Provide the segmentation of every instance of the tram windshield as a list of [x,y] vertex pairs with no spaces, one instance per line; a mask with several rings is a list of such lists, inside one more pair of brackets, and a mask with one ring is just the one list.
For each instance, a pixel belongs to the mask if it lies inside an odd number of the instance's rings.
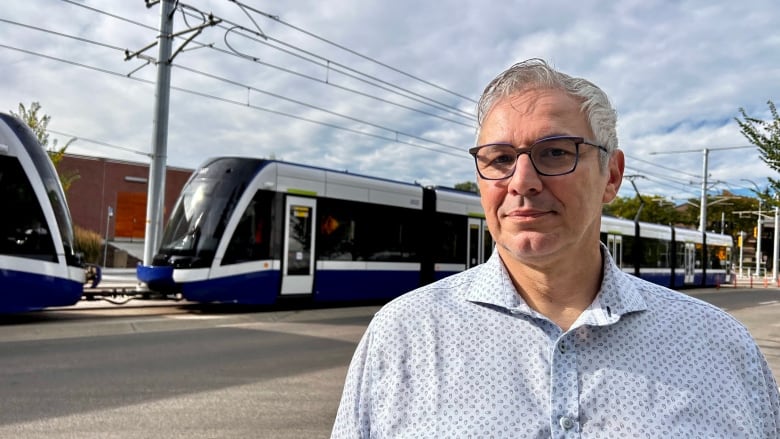
[[6,120],[12,128],[31,158],[34,166],[42,181],[56,220],[58,229],[64,249],[66,259],[70,265],[81,265],[74,254],[74,242],[73,227],[65,196],[57,173],[47,153],[37,140],[31,130],[16,119],[7,118]]
[[213,161],[195,171],[193,175],[183,189],[168,223],[165,229],[159,253],[168,256],[189,256],[197,258],[191,262],[198,266],[206,265],[212,260],[227,223],[243,193],[259,167],[261,160],[248,161],[229,158],[221,158]]

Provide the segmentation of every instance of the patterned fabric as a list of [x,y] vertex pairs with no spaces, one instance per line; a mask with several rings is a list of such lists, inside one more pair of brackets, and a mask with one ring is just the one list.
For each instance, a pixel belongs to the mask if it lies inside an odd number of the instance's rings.
[[559,327],[527,306],[516,291],[496,252],[487,263],[409,293],[384,306],[372,320],[352,359],[331,438],[572,438],[780,438],[780,401],[777,385],[761,353],[744,326],[720,309],[680,293],[635,278],[617,268],[602,245],[605,261],[602,288],[596,299],[569,330],[562,332]]

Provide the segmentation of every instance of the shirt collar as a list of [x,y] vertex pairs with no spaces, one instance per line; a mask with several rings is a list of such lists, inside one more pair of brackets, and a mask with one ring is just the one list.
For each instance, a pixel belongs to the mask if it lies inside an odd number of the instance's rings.
[[[640,292],[635,278],[631,275],[623,272],[614,262],[605,245],[600,243],[601,251],[604,262],[601,288],[594,301],[584,313],[580,320],[587,324],[604,324],[613,323],[619,319],[622,315],[647,309],[645,301]],[[515,288],[507,271],[496,250],[484,264],[475,268],[476,272],[473,285],[466,295],[465,299],[472,302],[481,303],[509,310],[516,310],[533,315],[538,315],[525,302]]]

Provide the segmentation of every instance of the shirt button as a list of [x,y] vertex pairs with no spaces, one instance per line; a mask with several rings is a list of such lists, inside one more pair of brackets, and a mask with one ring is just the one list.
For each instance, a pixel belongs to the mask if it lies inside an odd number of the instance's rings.
[[559,418],[559,423],[561,427],[565,430],[569,430],[574,427],[575,424],[573,420],[568,417],[564,417]]
[[565,343],[561,342],[560,344],[559,342],[558,348],[561,353],[565,353],[567,349]]

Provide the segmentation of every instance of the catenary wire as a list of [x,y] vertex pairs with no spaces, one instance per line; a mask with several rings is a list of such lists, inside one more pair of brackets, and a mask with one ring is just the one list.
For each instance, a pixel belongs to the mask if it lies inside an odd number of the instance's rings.
[[[443,104],[445,109],[431,103],[436,101],[422,95],[418,95],[423,99],[418,99],[369,81],[347,73],[339,71],[330,67],[332,63],[323,57],[313,54],[311,55],[327,61],[327,64],[322,64],[287,50],[272,45],[268,45],[276,50],[295,56],[323,67],[368,84],[411,100],[415,101],[424,105],[431,106],[440,110],[448,112],[457,116],[469,119],[473,119],[473,114],[464,112],[460,109]],[[146,28],[154,31],[158,31],[158,29],[139,22],[122,17],[102,10],[97,8],[91,7],[69,0],[61,0],[74,6],[78,6],[89,10],[98,13]],[[205,14],[195,7],[179,4],[179,9],[182,13],[182,16],[186,18],[186,14],[196,17],[201,17]],[[289,74],[298,74],[298,73],[272,64],[263,62],[254,57],[254,62],[274,68]],[[318,82],[323,82],[332,86],[350,91],[354,90],[352,89],[323,81],[321,79],[299,74],[299,75]],[[357,70],[345,66],[343,67],[356,73],[354,74],[381,81],[382,80]],[[221,51],[226,53],[230,52],[217,48],[212,45],[194,41],[192,42],[199,45],[199,46]],[[463,122],[458,122],[429,113],[422,112],[430,116],[438,117],[451,122],[463,124]],[[402,90],[402,88],[388,82],[383,81],[391,87]],[[251,58],[251,57],[237,53],[232,54],[244,58]],[[291,45],[286,45],[292,48],[303,52],[304,50]],[[421,110],[416,110],[402,106],[406,109],[421,112]],[[389,66],[386,67],[392,70],[399,70]],[[400,104],[389,102],[393,105],[401,106]],[[187,10],[195,11],[198,13],[192,12],[187,12]],[[236,24],[236,26],[246,29],[242,26]],[[447,90],[449,93],[458,94]],[[258,34],[251,30],[247,31]],[[251,38],[245,35],[242,35],[247,38]],[[280,41],[279,44],[286,44]],[[473,125],[464,125],[468,127]],[[257,40],[261,43],[265,43],[264,42]],[[343,49],[349,51],[351,49]],[[226,21],[221,18],[220,20]]]
[[[171,86],[171,89],[194,95],[237,105],[248,108],[316,124],[352,133],[374,138],[407,145],[427,150],[433,152],[466,158],[466,154],[457,154],[453,152],[427,147],[423,145],[402,140],[402,139],[370,133],[347,127],[303,117],[293,114],[257,106],[249,105],[245,103],[187,89],[181,87]],[[0,44],[0,47],[76,66],[108,74],[125,78],[150,85],[155,85],[154,81],[144,79],[135,77],[130,77],[121,73],[115,72],[109,70],[35,52],[2,44]],[[403,134],[388,128],[387,130],[399,134]],[[449,146],[453,149],[458,147]]]
[[[328,69],[375,86],[377,86],[372,80],[390,87],[403,91],[406,94],[396,93],[409,99],[408,95],[415,96],[429,102],[427,105],[432,105],[440,109],[442,107],[450,109],[451,113],[460,115],[464,117],[470,118],[474,117],[473,113],[466,112],[458,108],[392,83],[350,67],[291,44],[245,27],[226,19],[219,17],[224,23],[231,25],[220,24],[215,25],[229,32],[235,32],[237,29],[255,35],[251,38],[245,34],[238,34],[255,42],[262,44],[323,68]],[[263,40],[267,40],[277,43],[292,50],[283,49],[267,42]],[[370,81],[360,79],[356,76],[361,76],[370,80]],[[313,57],[320,61],[316,61],[307,57]],[[347,71],[339,70],[333,67],[335,66]],[[196,9],[190,7],[186,9]],[[259,37],[263,39],[259,39],[254,37]],[[294,52],[300,52],[300,54]]]
[[[244,84],[183,66],[171,64],[179,68],[224,82],[269,95],[273,97],[291,102],[332,115],[387,131],[393,133],[397,136],[400,135],[458,151],[464,149],[457,146],[450,145],[397,130],[381,125],[350,116],[339,113],[289,98]],[[113,49],[119,51],[124,51],[120,47],[110,45],[79,37],[76,37],[42,28],[3,20],[10,23],[24,26],[32,29],[57,35],[63,37],[75,39],[79,41]],[[119,74],[105,69],[94,68],[105,73]],[[68,61],[61,58],[46,56],[47,58],[60,61]],[[92,67],[82,63],[70,62],[70,63],[84,67]],[[37,53],[18,49],[26,53],[41,55]],[[4,47],[12,49],[17,49],[9,46],[1,45]],[[389,137],[381,137],[379,138],[393,139]],[[311,119],[305,119],[311,122],[315,121]],[[352,132],[360,132],[362,131],[356,130]],[[253,108],[260,109],[260,107],[254,107]],[[279,112],[279,114],[287,114],[285,113]]]
[[472,98],[453,91],[394,67],[341,45],[299,27],[293,25],[282,20],[277,16],[266,13],[253,8],[243,3],[236,0],[227,0],[234,3],[241,7],[249,9],[256,13],[273,20],[281,24],[345,51],[359,57],[401,74],[415,80],[453,95],[476,104],[477,101]]

